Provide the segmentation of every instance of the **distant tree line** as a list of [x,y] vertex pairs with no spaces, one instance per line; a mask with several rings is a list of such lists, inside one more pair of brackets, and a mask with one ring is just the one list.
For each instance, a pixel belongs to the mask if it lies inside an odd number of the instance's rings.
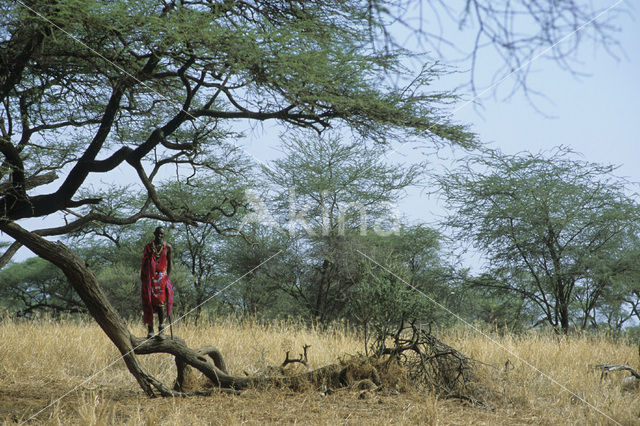
[[[175,247],[173,281],[176,294],[176,314],[196,323],[201,317],[256,316],[265,319],[298,318],[321,326],[343,320],[360,327],[371,346],[402,321],[416,320],[423,324],[446,326],[460,319],[516,330],[545,325],[565,333],[572,329],[621,329],[640,320],[638,207],[625,181],[612,175],[615,169],[579,160],[565,147],[548,153],[509,155],[487,151],[466,158],[461,167],[435,177],[450,212],[440,231],[423,224],[410,224],[394,210],[405,189],[423,181],[427,174],[425,164],[401,165],[382,161],[387,147],[349,143],[335,133],[321,137],[293,138],[284,141],[284,156],[271,164],[255,167],[234,157],[234,164],[246,164],[229,176],[162,185],[157,193],[172,208],[205,212],[223,190],[249,194],[239,213],[218,222],[217,228],[208,224],[167,226],[167,238]],[[132,319],[140,317],[139,286],[140,254],[158,222],[142,221],[122,227],[96,223],[68,237],[68,242],[92,268],[112,304],[122,316]],[[83,305],[64,277],[55,267],[38,257],[7,265],[0,273],[0,297],[2,308],[18,316],[84,312]],[[456,241],[470,244],[488,260],[479,273],[462,267],[453,254],[454,243],[442,233],[449,227]],[[113,192],[112,203],[135,204],[135,193]]]

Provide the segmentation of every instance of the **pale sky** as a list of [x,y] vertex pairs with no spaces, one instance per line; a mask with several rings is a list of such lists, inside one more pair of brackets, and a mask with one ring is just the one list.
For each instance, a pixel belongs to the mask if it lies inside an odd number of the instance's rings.
[[488,95],[482,98],[484,120],[470,107],[462,109],[454,116],[463,122],[471,122],[482,140],[511,154],[524,150],[534,151],[559,145],[568,145],[580,152],[590,161],[622,165],[619,173],[640,181],[638,158],[640,147],[639,127],[640,123],[640,23],[627,18],[619,21],[622,27],[619,40],[627,56],[617,61],[602,50],[585,49],[582,59],[585,65],[579,70],[589,76],[577,78],[548,62],[540,61],[542,68],[532,79],[533,86],[547,96],[552,103],[542,101],[537,104],[547,114],[556,118],[546,118],[532,109],[523,96],[519,95],[508,101],[497,100]]
[[[456,121],[470,124],[472,130],[478,134],[481,141],[508,154],[515,154],[521,151],[537,152],[561,145],[565,145],[582,154],[585,161],[621,166],[615,173],[636,182],[640,182],[640,52],[640,22],[625,14],[615,22],[622,29],[617,37],[625,56],[614,59],[601,48],[596,49],[587,42],[581,50],[579,71],[588,75],[577,77],[560,68],[554,63],[541,57],[532,64],[536,72],[530,76],[531,86],[545,95],[549,99],[537,98],[536,105],[545,115],[537,113],[521,92],[506,100],[503,95],[511,89],[514,80],[508,78],[491,91],[480,97],[482,108],[474,108],[471,104],[463,107],[453,115]],[[439,214],[439,210],[427,194],[414,193],[403,205],[402,209],[414,220],[429,219],[430,213]],[[402,149],[403,153],[412,153],[409,147]]]

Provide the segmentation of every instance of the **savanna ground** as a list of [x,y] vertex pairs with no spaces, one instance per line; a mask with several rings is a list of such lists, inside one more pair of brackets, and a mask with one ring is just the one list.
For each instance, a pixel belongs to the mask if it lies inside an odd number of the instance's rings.
[[[441,399],[429,391],[412,389],[405,386],[382,392],[342,389],[327,393],[318,388],[297,392],[280,389],[248,390],[238,395],[214,393],[210,396],[151,399],[145,396],[120,360],[118,352],[95,323],[69,320],[58,322],[47,320],[24,322],[5,319],[0,324],[0,421],[7,424],[27,422],[31,424],[274,424],[537,424],[640,424],[640,392],[636,389],[624,389],[619,381],[629,373],[613,371],[604,382],[592,365],[602,363],[628,363],[638,368],[638,350],[635,344],[602,336],[585,335],[564,337],[534,333],[519,335],[488,333],[490,339],[473,331],[458,329],[438,332],[440,339],[477,361],[477,387],[483,390],[484,407],[456,399]],[[287,350],[296,357],[304,344],[309,344],[309,369],[331,364],[362,352],[362,344],[357,335],[343,327],[320,331],[293,324],[281,323],[266,325],[250,321],[176,325],[173,330],[192,347],[217,346],[225,356],[229,372],[236,374],[253,374],[281,364]],[[169,385],[173,383],[176,373],[173,357],[165,354],[140,357],[148,370]],[[143,325],[130,325],[139,336],[144,335]]]

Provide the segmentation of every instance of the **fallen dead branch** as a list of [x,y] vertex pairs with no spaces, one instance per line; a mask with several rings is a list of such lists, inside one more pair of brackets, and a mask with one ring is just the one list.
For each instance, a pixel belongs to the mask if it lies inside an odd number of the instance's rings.
[[[134,343],[135,351],[137,355],[160,353],[167,353],[176,356],[177,378],[172,392],[164,392],[162,396],[184,396],[189,394],[185,386],[185,381],[189,374],[189,368],[193,367],[209,379],[213,388],[223,391],[231,392],[240,391],[248,388],[265,387],[285,387],[295,390],[305,389],[310,386],[319,388],[323,386],[336,388],[349,386],[354,380],[371,379],[365,374],[354,372],[351,365],[339,364],[332,364],[307,372],[291,376],[281,374],[283,366],[279,367],[279,373],[271,375],[237,376],[231,374],[227,371],[223,357],[219,350],[210,346],[194,350],[188,347],[182,339],[176,337],[172,339],[166,336],[162,335],[151,339],[136,338]],[[306,363],[305,354],[301,354],[301,358],[292,360],[287,356],[284,365],[294,362]]]
[[281,366],[283,368],[289,364],[292,363],[300,363],[306,366],[308,365],[308,355],[307,351],[312,346],[304,344],[303,349],[303,354],[299,354],[299,358],[289,358],[290,351],[287,351],[286,354],[285,359]]
[[636,380],[640,379],[640,374],[633,368],[627,364],[599,364],[594,366],[594,369],[598,369],[601,370],[601,378],[600,376],[601,381],[607,377],[609,372],[616,371],[628,371],[631,373],[631,377],[635,378]]
[[[358,356],[348,357],[337,363],[304,372],[286,367],[298,363],[308,368],[309,345],[305,345],[297,358],[292,358],[288,350],[282,365],[271,367],[261,374],[237,376],[228,372],[222,353],[212,345],[197,349],[190,349],[182,339],[162,336],[147,340],[138,338],[134,343],[136,354],[168,353],[175,356],[177,376],[172,392],[164,396],[182,396],[209,393],[213,390],[236,393],[248,388],[278,387],[298,390],[314,388],[329,393],[341,388],[349,388],[359,390],[364,386],[367,391],[380,391],[385,389],[391,392],[413,388],[433,390],[443,398],[455,398],[481,405],[467,386],[473,379],[472,368],[474,363],[468,357],[442,342],[426,330],[419,329],[412,323],[401,327],[390,337],[391,345],[372,357]],[[208,386],[192,382],[192,368],[198,370],[207,378]]]

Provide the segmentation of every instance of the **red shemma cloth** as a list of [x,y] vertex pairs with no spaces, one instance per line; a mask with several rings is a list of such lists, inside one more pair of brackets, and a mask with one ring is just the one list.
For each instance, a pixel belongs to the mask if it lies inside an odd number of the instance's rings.
[[163,243],[163,248],[160,255],[156,257],[153,250],[153,242],[145,245],[142,261],[141,274],[141,290],[143,314],[143,322],[148,325],[153,325],[153,313],[163,308],[164,303],[167,302],[167,312],[170,317],[173,304],[173,289],[169,278],[166,273],[167,263],[167,248],[166,243]]

